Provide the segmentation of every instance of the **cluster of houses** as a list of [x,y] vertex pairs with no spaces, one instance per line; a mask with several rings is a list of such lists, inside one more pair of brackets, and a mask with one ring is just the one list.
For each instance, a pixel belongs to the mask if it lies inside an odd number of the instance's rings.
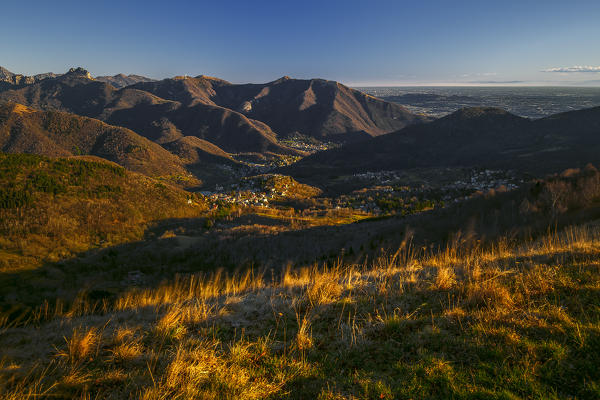
[[357,209],[364,212],[377,215],[380,215],[382,212],[381,208],[378,206],[373,202],[366,202],[368,203],[358,205],[358,207],[351,207]]
[[367,171],[368,172],[354,174],[346,178],[346,180],[351,180],[370,181],[377,184],[388,184],[399,180],[400,176],[398,175],[398,171],[379,171],[375,172]]
[[301,159],[303,158],[300,156],[284,155],[270,162],[269,165],[270,168],[287,166],[295,163]]
[[304,151],[310,153],[327,150],[335,146],[331,143],[319,143],[297,142],[286,142],[287,145],[295,149]]
[[240,206],[262,206],[267,207],[269,206],[269,202],[273,197],[273,195],[261,192],[246,191],[244,192],[212,192],[204,191],[200,192],[209,203],[213,209],[217,208],[219,203],[234,204]]
[[230,166],[219,166],[223,169],[228,171],[231,176],[235,176],[241,178],[245,176],[249,176],[267,173],[275,168],[291,165],[303,158],[300,156],[286,155],[265,159],[263,163],[259,163],[246,160],[242,155],[232,154],[233,158],[241,164],[241,168],[234,169]]
[[219,203],[227,203],[242,206],[259,206],[268,207],[271,199],[285,197],[288,193],[289,184],[283,184],[279,187],[267,183],[277,175],[272,176],[260,176],[242,179],[237,183],[230,185],[226,188],[220,185],[216,186],[214,191],[202,191],[198,193],[202,195],[214,206]]
[[310,153],[327,150],[333,148],[338,147],[342,144],[331,142],[322,142],[314,140],[308,138],[304,139],[300,137],[295,137],[293,136],[288,138],[281,140],[281,143],[287,146],[292,148]]
[[487,169],[480,171],[473,171],[470,177],[463,180],[458,180],[447,187],[451,189],[469,189],[475,191],[485,191],[498,188],[502,186],[508,190],[516,189],[523,182],[522,180],[518,181],[508,173],[506,171],[492,170]]
[[[447,189],[471,189],[477,191],[482,191],[504,186],[509,190],[516,188],[522,181],[517,181],[511,173],[506,171],[485,169],[486,170],[477,170],[473,169],[468,172],[468,176],[462,179],[457,180],[451,184],[446,186]],[[357,173],[347,177],[346,180],[351,180],[368,181],[372,184],[379,185],[387,185],[402,181],[403,177],[400,171],[382,171],[372,172],[368,171],[363,173]]]
[[391,185],[402,180],[397,171],[366,172],[357,174],[347,178],[367,181],[373,185],[370,189],[364,189],[356,191],[349,195],[340,196],[335,202],[336,208],[351,208],[378,215],[400,211],[410,212],[410,211],[426,209],[444,204],[463,201],[467,199],[475,192],[484,193],[493,189],[510,190],[518,188],[524,181],[516,178],[509,172],[505,171],[485,169],[486,170],[471,170],[467,172],[466,177],[457,180],[449,184],[441,185],[430,184],[414,187]]
[[[515,178],[505,171],[491,170],[470,170],[461,178],[446,184],[433,184],[413,186],[401,186],[396,183],[402,181],[399,171],[367,172],[353,175],[352,178],[367,181],[364,188],[330,200],[334,209],[351,209],[375,215],[384,215],[398,213],[412,213],[467,199],[475,192],[484,192],[494,189],[511,190],[516,188],[524,181]],[[237,182],[226,187],[217,185],[213,191],[204,191],[199,193],[215,208],[224,203],[242,206],[253,206],[272,207],[274,201],[294,195],[294,182],[291,178],[275,174],[265,174],[241,179]]]

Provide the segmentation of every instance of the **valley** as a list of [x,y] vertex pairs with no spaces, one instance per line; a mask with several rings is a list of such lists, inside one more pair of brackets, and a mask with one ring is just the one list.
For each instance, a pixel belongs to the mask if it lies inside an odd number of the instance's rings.
[[[563,113],[536,120],[519,117],[497,108],[468,107],[436,120],[411,113],[400,107],[330,81],[283,78],[264,84],[235,85],[217,78],[203,76],[154,80],[135,75],[94,78],[83,68],[71,68],[67,73],[15,79],[16,74],[5,72],[7,87],[0,92],[0,144],[8,167],[3,170],[5,235],[9,235],[2,245],[3,270],[33,269],[53,262],[74,262],[92,252],[114,247],[152,248],[160,238],[186,242],[183,248],[200,253],[189,261],[203,259],[201,269],[256,267],[281,269],[280,263],[303,265],[349,253],[366,255],[370,250],[394,247],[375,244],[378,230],[398,225],[398,232],[433,215],[449,213],[465,204],[516,192],[553,173],[600,163],[597,136],[600,120],[599,108]],[[64,170],[52,165],[75,162],[81,163],[111,161],[121,166],[135,185],[153,185],[181,198],[177,204],[163,203],[161,213],[133,211],[138,198],[156,202],[155,195],[146,195],[106,183],[106,193],[97,199],[86,194],[88,183],[73,183]],[[283,251],[263,253],[278,240],[320,244],[307,253],[298,243]],[[58,189],[30,186],[42,171]],[[30,153],[58,160],[42,159],[38,168],[20,153]],[[319,240],[321,233],[332,231],[339,240]],[[445,239],[432,235],[427,245],[443,245]],[[358,240],[354,235],[363,229],[368,235]],[[67,223],[61,214],[76,218]],[[251,251],[254,241],[265,241]]]

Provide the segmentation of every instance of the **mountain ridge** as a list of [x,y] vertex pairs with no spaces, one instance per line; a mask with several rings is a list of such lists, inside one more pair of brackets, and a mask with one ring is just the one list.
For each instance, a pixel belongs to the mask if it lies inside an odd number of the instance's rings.
[[314,154],[281,171],[297,178],[309,179],[317,171],[334,175],[371,171],[394,170],[434,167],[478,167],[512,169],[534,174],[543,174],[558,171],[565,168],[582,166],[588,163],[600,163],[600,134],[600,107],[563,113],[536,120],[520,117],[498,108],[475,107],[462,109],[428,124],[410,126],[401,130],[356,144],[352,144]]
[[[222,79],[200,75],[196,77],[175,77],[158,81],[146,80],[118,88],[122,83],[103,77],[94,80],[84,69],[78,68],[55,78],[18,87],[0,89],[0,101],[12,101],[42,109],[55,109],[99,119],[112,124],[125,126],[159,143],[164,143],[185,136],[194,136],[210,141],[229,152],[271,152],[283,154],[304,155],[278,143],[278,139],[299,134],[312,137],[322,141],[353,142],[394,131],[410,124],[428,122],[431,118],[412,114],[400,105],[386,102],[345,86],[337,82],[320,79],[300,80],[286,76],[264,84],[233,84]],[[116,79],[125,79],[123,75],[115,75]]]
[[139,75],[133,74],[128,75],[121,73],[111,76],[98,76],[93,79],[103,82],[108,83],[118,89],[132,85],[141,82],[150,82],[154,81],[154,79]]
[[58,75],[50,72],[46,73],[37,74],[32,76],[28,76],[14,73],[5,68],[0,66],[0,82],[7,83],[13,85],[31,84],[37,82],[38,82],[44,79],[57,77]]
[[238,109],[250,118],[261,120],[284,137],[297,133],[323,140],[329,139],[346,141],[344,134],[355,135],[347,141],[359,140],[371,136],[375,136],[394,131],[415,123],[429,122],[431,118],[416,115],[409,112],[402,106],[386,102],[345,86],[338,82],[321,79],[300,80],[285,76],[274,81],[264,84],[249,84],[220,86],[217,90],[217,103],[232,109]]
[[[136,85],[118,89],[107,83],[91,79],[86,73],[76,71],[52,79],[48,79],[37,83],[0,92],[0,102],[11,101],[39,109],[53,109],[99,119],[113,125],[124,126],[158,143],[165,143],[186,136],[195,136],[207,140],[229,152],[269,152],[298,155],[303,153],[277,143],[276,134],[265,124],[250,119],[238,112],[206,102],[191,102],[186,105],[181,102],[161,98],[147,91],[137,89]],[[177,84],[177,80],[170,80],[169,83]]]

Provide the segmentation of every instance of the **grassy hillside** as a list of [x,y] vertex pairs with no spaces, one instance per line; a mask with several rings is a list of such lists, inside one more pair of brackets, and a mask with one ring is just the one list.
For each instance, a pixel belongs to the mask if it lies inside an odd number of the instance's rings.
[[153,176],[187,175],[183,161],[160,146],[128,129],[106,124],[98,120],[56,111],[39,111],[17,103],[8,103],[0,106],[0,150],[9,153],[29,153],[50,156],[95,155],[117,163],[131,170]]
[[202,206],[188,204],[188,193],[135,173],[129,172],[117,165],[100,159],[76,157],[72,158],[50,158],[45,156],[0,153],[0,272],[20,268],[26,265],[35,266],[43,262],[68,258],[79,252],[95,247],[104,247],[141,238],[148,223],[161,219],[194,216],[199,215]]
[[275,280],[250,272],[239,275],[183,276],[152,289],[132,289],[114,302],[93,310],[88,303],[79,303],[44,322],[19,327],[3,326],[0,337],[0,396],[5,399],[52,398],[234,399],[280,398],[359,399],[458,398],[472,399],[561,398],[598,398],[600,394],[600,311],[599,226],[591,225],[572,229],[531,242],[510,243],[503,240],[488,248],[453,247],[440,252],[411,251],[409,245],[388,256],[363,265],[341,264],[330,269],[309,268],[285,273]]

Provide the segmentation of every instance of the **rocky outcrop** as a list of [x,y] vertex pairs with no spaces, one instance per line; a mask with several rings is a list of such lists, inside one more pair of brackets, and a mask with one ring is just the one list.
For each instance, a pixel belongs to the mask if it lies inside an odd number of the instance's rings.
[[32,84],[40,81],[45,79],[57,77],[59,75],[52,73],[45,73],[32,76],[27,76],[20,74],[16,74],[0,66],[0,82],[4,82],[13,85],[23,85]]

